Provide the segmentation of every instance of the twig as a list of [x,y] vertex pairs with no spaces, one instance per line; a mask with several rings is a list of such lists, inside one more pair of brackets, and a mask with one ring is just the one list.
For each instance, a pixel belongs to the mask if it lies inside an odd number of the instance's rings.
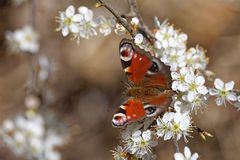
[[[31,56],[31,62],[30,67],[31,71],[27,88],[28,90],[27,94],[32,94],[40,96],[41,97],[40,101],[41,100],[42,111],[43,113],[47,113],[47,104],[46,99],[45,86],[42,86],[42,88],[40,88],[39,83],[39,79],[38,75],[39,69],[39,53],[36,53]],[[33,29],[36,30],[36,0],[31,0],[31,6],[30,10],[31,18],[31,24]],[[44,85],[46,85],[45,83]]]
[[173,139],[173,140],[175,148],[175,152],[180,152],[178,143],[176,138]]
[[130,11],[128,15],[132,17],[137,17],[139,21],[140,29],[144,31],[149,37],[147,37],[151,39],[151,41],[155,39],[155,38],[153,34],[149,28],[144,22],[141,16],[139,10],[138,12],[137,4],[136,0],[128,0],[129,8],[130,6]]
[[[31,57],[31,62],[30,66],[31,70],[29,83],[27,87],[28,90],[26,91],[30,92],[30,94],[34,93],[35,95],[38,89],[37,84],[37,70],[38,56],[37,54],[33,54]],[[36,23],[35,25],[36,13],[36,2],[35,0],[31,0],[30,9],[30,18],[32,27],[35,31]]]
[[134,33],[132,28],[128,23],[128,22],[121,17],[111,5],[104,0],[98,0],[101,4],[103,6],[111,12],[116,18],[119,23],[121,23],[124,28],[129,32],[132,37],[134,37],[136,33]]
[[31,23],[33,28],[37,27],[36,26],[36,20],[35,22],[36,16],[36,1],[35,0],[31,0]]

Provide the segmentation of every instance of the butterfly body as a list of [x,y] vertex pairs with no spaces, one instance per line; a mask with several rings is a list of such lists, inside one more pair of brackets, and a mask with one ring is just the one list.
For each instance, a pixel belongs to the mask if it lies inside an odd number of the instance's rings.
[[161,92],[161,90],[157,88],[151,87],[147,87],[135,86],[133,87],[128,89],[127,94],[127,96],[136,98],[143,99],[144,97],[155,96],[159,95]]
[[130,40],[125,39],[120,42],[120,57],[123,69],[126,74],[128,78],[129,83],[127,89],[124,93],[130,98],[122,104],[117,112],[114,116],[112,122],[113,126],[118,127],[124,127],[127,123],[142,119],[146,117],[151,117],[156,115],[161,112],[165,111],[171,101],[171,97],[172,93],[171,88],[171,80],[170,71],[169,67],[165,66],[160,60],[156,58],[151,56],[150,53],[146,52],[138,47]]

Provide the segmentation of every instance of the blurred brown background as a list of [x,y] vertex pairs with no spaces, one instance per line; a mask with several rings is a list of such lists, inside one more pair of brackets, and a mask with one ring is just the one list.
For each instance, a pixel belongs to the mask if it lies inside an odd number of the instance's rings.
[[[111,126],[111,118],[116,109],[111,107],[118,99],[122,92],[124,86],[121,82],[123,75],[118,55],[118,44],[122,38],[113,34],[107,37],[99,36],[90,40],[82,40],[78,46],[75,41],[71,41],[69,37],[63,39],[62,34],[53,31],[58,25],[55,21],[55,16],[57,16],[59,11],[64,11],[69,4],[73,4],[77,7],[83,5],[93,9],[97,15],[101,14],[110,15],[104,8],[96,9],[93,7],[97,0],[37,0],[36,17],[37,29],[41,36],[41,46],[40,53],[49,57],[53,61],[56,68],[53,73],[50,85],[54,98],[51,104],[51,109],[57,112],[62,122],[70,126],[75,126],[69,130],[77,130],[71,141],[64,147],[60,149],[63,156],[63,160],[104,160],[113,159],[109,151],[116,145],[119,132]],[[142,0],[138,0],[140,10],[144,20],[150,27],[153,26],[153,17],[158,16],[160,20],[168,19],[172,23],[178,28],[189,35],[188,46],[194,46],[199,44],[208,50],[207,54],[210,58],[209,69],[213,71],[226,82],[232,80],[236,82],[235,88],[240,88],[240,0],[150,0],[146,1]],[[30,3],[25,3],[18,7],[11,6],[8,0],[0,0],[0,42],[0,121],[12,117],[16,114],[24,110],[23,102],[25,94],[24,87],[29,71],[29,64],[30,58],[26,55],[8,55],[4,41],[4,32],[7,30],[13,30],[21,27],[30,22],[31,17],[30,12]],[[240,130],[240,114],[235,108],[230,105],[227,107],[217,107],[212,99],[209,103],[209,107],[194,117],[195,124],[215,135],[213,138],[208,138],[206,142],[199,138],[199,135],[194,134],[187,145],[195,152],[198,152],[201,160],[236,160],[240,159],[240,140],[239,136]],[[160,159],[169,160],[173,159],[174,148],[171,142],[160,142],[159,146],[155,151]],[[114,7],[121,13],[125,13],[129,10],[125,0],[110,0]],[[7,149],[1,149],[0,154],[0,159],[9,160],[18,159],[11,154]],[[181,150],[185,145],[181,142]]]

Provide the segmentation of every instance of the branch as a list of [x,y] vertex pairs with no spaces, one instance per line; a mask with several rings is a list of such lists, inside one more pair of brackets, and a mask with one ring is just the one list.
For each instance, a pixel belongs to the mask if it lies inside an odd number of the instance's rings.
[[149,28],[144,22],[139,12],[137,7],[137,3],[136,0],[128,0],[128,2],[130,9],[130,13],[129,11],[128,16],[133,17],[137,17],[139,20],[140,29],[144,31],[149,37],[147,37],[151,39],[151,41],[155,40],[155,38],[153,34]]
[[[41,104],[43,112],[44,113],[48,112],[47,111],[46,93],[45,92],[46,88],[45,87],[46,83],[43,84],[42,89],[39,84],[39,79],[38,75],[39,71],[39,53],[36,53],[31,55],[30,69],[30,73],[27,85],[27,94],[33,94],[36,96],[40,96]],[[30,9],[30,19],[31,25],[35,32],[36,28],[36,0],[31,0]]]
[[35,29],[36,25],[36,20],[35,22],[36,16],[36,10],[35,12],[36,6],[36,1],[35,0],[31,0],[31,10],[30,8],[31,12],[31,24],[34,29]]
[[[28,93],[26,94],[32,94],[32,93],[36,94],[37,93],[38,95],[38,90],[37,77],[38,59],[38,55],[36,54],[32,54],[31,57],[31,62],[30,67],[31,71],[29,80],[27,88]],[[35,0],[31,0],[30,3],[30,11],[29,16],[30,14],[30,20],[32,28],[35,30],[36,24],[35,25],[36,13],[36,2]]]
[[122,18],[111,5],[104,0],[98,0],[101,4],[103,6],[111,12],[116,18],[119,23],[121,23],[122,26],[129,32],[132,37],[133,37],[137,34],[134,33],[132,28],[125,19]]

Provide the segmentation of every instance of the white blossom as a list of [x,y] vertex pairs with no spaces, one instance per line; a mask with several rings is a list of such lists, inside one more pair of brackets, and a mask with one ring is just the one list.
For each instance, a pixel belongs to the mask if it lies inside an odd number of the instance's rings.
[[171,72],[172,80],[173,80],[172,84],[172,88],[174,91],[178,90],[182,92],[186,92],[188,89],[188,87],[185,80],[187,74],[193,74],[193,70],[189,68],[185,67],[181,68],[179,72]]
[[51,127],[46,128],[46,123],[42,116],[38,115],[29,118],[24,116],[19,115],[13,120],[5,120],[2,127],[0,131],[0,136],[3,140],[6,145],[10,149],[18,156],[26,156],[27,159],[46,160],[61,160],[61,155],[53,147],[61,145],[65,142],[64,141],[63,137],[59,134]]
[[186,145],[184,149],[184,154],[182,153],[175,153],[174,155],[174,159],[177,160],[197,160],[199,156],[198,153],[195,153],[192,155],[190,150]]
[[49,60],[46,56],[40,56],[38,60],[39,67],[38,76],[39,81],[43,81],[41,82],[47,81],[47,79],[48,79],[50,75],[51,69],[53,69]]
[[198,94],[205,95],[208,93],[208,89],[207,88],[204,84],[205,82],[205,78],[203,76],[199,76],[192,74],[194,73],[190,73],[186,75],[185,80],[185,81],[187,85],[187,92],[188,90],[187,96],[187,100],[191,103]]
[[197,46],[196,48],[191,48],[187,51],[186,56],[186,60],[188,68],[189,67],[191,67],[195,69],[205,70],[208,63],[208,58],[206,58],[205,52],[202,47]]
[[21,51],[22,52],[28,52],[34,54],[38,52],[39,48],[39,36],[34,29],[30,26],[26,26],[20,29],[14,30],[16,31],[10,32],[11,31],[6,32],[6,38],[9,48],[15,52]]
[[115,160],[128,160],[128,157],[126,152],[124,148],[123,147],[118,145],[115,149],[115,150],[112,151],[112,152],[114,159]]
[[39,98],[34,95],[30,94],[32,95],[29,95],[26,97],[24,102],[26,107],[29,109],[39,108],[37,107],[39,107],[41,103]]
[[88,39],[93,36],[95,36],[98,34],[97,33],[95,29],[97,26],[97,24],[93,18],[93,11],[84,6],[80,6],[76,13],[74,5],[73,7],[71,4],[65,11],[66,12],[60,12],[60,16],[59,16],[57,21],[58,21],[60,26],[57,29],[57,31],[61,31],[63,36],[66,36],[71,33],[75,39],[76,38],[79,42],[80,38],[84,38]]
[[132,18],[130,23],[134,26],[137,26],[139,23],[139,19],[136,17],[134,17]]
[[116,22],[115,21],[113,18],[107,18],[103,16],[101,16],[97,18],[97,22],[99,30],[99,32],[105,36],[109,35],[109,33],[110,35],[114,27]]
[[219,106],[224,104],[226,107],[226,103],[225,100],[230,101],[228,102],[233,101],[237,101],[237,97],[235,93],[232,91],[234,87],[234,81],[229,81],[231,82],[224,83],[221,79],[217,78],[216,80],[215,78],[214,84],[215,88],[210,88],[209,91],[210,95],[218,97],[215,100],[217,105]]
[[189,136],[189,132],[191,128],[191,120],[189,114],[189,112],[181,113],[180,110],[177,110],[177,112],[168,112],[164,114],[162,118],[159,117],[157,120],[157,124],[156,128],[157,132],[156,133],[158,137],[164,137],[164,140],[168,140],[172,138],[176,138],[178,140],[183,136],[186,142],[186,136]]
[[145,130],[147,131],[141,132],[139,129],[132,134],[131,140],[133,141],[133,145],[130,147],[128,147],[128,149],[130,152],[130,153],[135,155],[136,157],[141,158],[145,157],[147,155],[151,155],[152,153],[151,148],[156,146],[157,144],[157,142],[153,139],[152,134],[150,130]]
[[134,40],[135,44],[139,45],[143,42],[144,38],[142,34],[140,33],[139,33],[135,35]]
[[155,24],[157,25],[158,29],[155,34],[155,38],[157,39],[155,42],[155,47],[158,49],[181,49],[185,50],[186,49],[186,45],[187,35],[183,33],[179,33],[179,31],[175,30],[172,25],[168,25],[170,24],[166,22],[168,21],[164,21],[161,25],[160,23],[155,17]]
[[176,49],[169,49],[171,50],[167,50],[164,52],[163,53],[162,57],[160,58],[162,62],[171,67],[171,71],[175,71],[179,68],[181,68],[185,66],[186,64],[185,56],[185,52],[184,50]]
[[73,5],[69,5],[71,6],[68,6],[66,10],[64,11],[66,12],[60,12],[60,16],[58,17],[58,21],[60,25],[58,29],[56,30],[61,30],[63,36],[67,36],[70,32],[74,33],[78,33],[79,31],[79,26],[82,22],[84,18],[82,14],[75,14],[75,7]]
[[127,30],[125,29],[126,28],[121,25],[122,24],[116,23],[114,31],[116,34],[121,36],[122,35],[126,34],[127,32]]
[[238,108],[239,111],[240,109],[240,96],[238,96],[237,98],[237,102],[233,105]]
[[84,6],[81,6],[78,8],[78,12],[84,17],[81,26],[80,24],[79,32],[74,35],[75,38],[79,39],[80,37],[83,38],[89,39],[90,37],[98,35],[97,34],[97,33],[95,29],[97,27],[97,23],[93,20],[93,11]]

